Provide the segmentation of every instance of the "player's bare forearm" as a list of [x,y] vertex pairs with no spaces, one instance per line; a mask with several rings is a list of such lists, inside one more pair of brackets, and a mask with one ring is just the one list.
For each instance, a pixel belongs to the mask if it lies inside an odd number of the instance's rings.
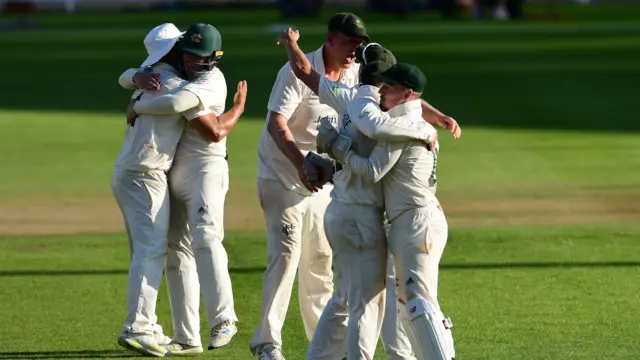
[[304,156],[296,144],[292,134],[287,125],[287,119],[282,115],[278,113],[272,112],[267,125],[267,129],[270,135],[275,142],[278,148],[298,170],[303,166],[304,160]]
[[295,76],[299,79],[317,95],[319,90],[320,75],[313,70],[310,62],[304,53],[300,48],[296,41],[286,41],[285,46],[289,62]]
[[228,136],[237,123],[244,110],[244,106],[235,106],[227,112],[219,116],[212,114],[201,115],[197,120],[197,128],[201,135],[210,142],[220,142],[227,136]]
[[424,100],[421,100],[422,110],[422,116],[424,120],[433,125],[440,125],[440,118],[444,117],[445,115],[437,109],[430,104]]
[[461,129],[458,124],[456,120],[444,114],[440,111],[424,100],[422,98],[421,102],[422,108],[422,115],[423,119],[432,125],[437,125],[451,132],[454,138],[458,139],[461,135]]
[[244,106],[234,106],[227,112],[223,114],[217,118],[219,131],[218,133],[221,141],[223,139],[233,130],[244,111]]
[[291,68],[293,69],[294,73],[297,77],[311,74],[312,70],[311,64],[307,58],[304,53],[300,48],[296,41],[285,41],[285,47]]

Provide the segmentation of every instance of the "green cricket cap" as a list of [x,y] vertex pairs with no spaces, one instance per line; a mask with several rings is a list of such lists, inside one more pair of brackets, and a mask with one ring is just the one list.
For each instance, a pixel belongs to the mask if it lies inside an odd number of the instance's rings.
[[378,63],[380,67],[379,71],[381,72],[385,71],[393,65],[397,63],[395,56],[393,55],[391,51],[376,43],[370,43],[364,46],[360,46],[356,51],[356,62],[366,66],[373,63]]
[[416,92],[422,93],[427,83],[426,77],[420,69],[414,65],[403,63],[397,63],[381,74],[379,76],[379,80],[388,84],[397,84],[411,89]]
[[376,78],[378,78],[380,74],[385,72],[398,62],[392,52],[378,44],[372,43],[367,46],[363,47],[362,50],[356,52],[356,61],[363,65],[363,74],[368,74],[372,75]]
[[352,13],[344,12],[346,13],[338,13],[333,15],[330,19],[328,25],[328,31],[334,31],[339,32],[349,37],[363,37],[367,43],[371,40],[367,33],[365,25],[361,18],[356,15]]
[[222,40],[219,32],[213,25],[201,23],[197,23],[190,26],[180,40],[178,45],[181,50],[185,51],[197,56],[205,57],[209,57],[217,53],[216,55],[222,55]]

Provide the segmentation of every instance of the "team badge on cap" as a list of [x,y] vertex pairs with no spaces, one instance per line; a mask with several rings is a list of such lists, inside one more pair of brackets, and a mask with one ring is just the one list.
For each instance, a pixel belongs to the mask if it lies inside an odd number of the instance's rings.
[[195,33],[190,36],[191,42],[198,43],[200,43],[202,36],[200,34],[196,33]]

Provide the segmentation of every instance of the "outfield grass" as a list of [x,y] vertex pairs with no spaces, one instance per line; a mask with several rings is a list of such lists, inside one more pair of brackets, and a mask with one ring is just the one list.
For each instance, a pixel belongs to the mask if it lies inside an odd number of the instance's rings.
[[[461,122],[464,136],[456,142],[442,132],[438,193],[452,230],[444,259],[440,285],[443,308],[453,318],[459,359],[636,359],[640,353],[637,288],[640,265],[640,123],[635,115],[640,74],[640,6],[594,8],[556,7],[559,12],[572,13],[574,21],[509,23],[441,22],[432,14],[415,14],[401,21],[381,15],[363,14],[375,40],[391,48],[402,61],[415,62],[424,69],[430,84],[425,98]],[[0,359],[55,359],[129,356],[114,343],[124,316],[128,251],[122,231],[122,221],[109,191],[109,177],[124,131],[123,109],[129,94],[116,86],[119,73],[143,60],[142,38],[149,27],[168,20],[182,26],[201,20],[218,24],[224,39],[225,57],[221,65],[231,89],[240,78],[250,81],[247,113],[228,139],[232,185],[226,202],[227,243],[240,323],[240,335],[229,348],[206,354],[206,358],[249,359],[248,339],[258,320],[265,256],[263,221],[255,196],[256,147],[273,78],[286,56],[274,43],[268,25],[279,20],[275,11],[218,10],[174,13],[88,14],[82,16],[42,15],[42,28],[0,33],[0,61],[6,90],[0,98],[0,304],[7,304],[0,311]],[[306,343],[294,295],[284,333],[286,355],[292,360],[302,359]],[[316,20],[294,21],[301,30],[303,49],[314,50],[322,41],[323,24]],[[168,300],[163,286],[159,302],[159,319],[170,334]]]
[[[443,309],[453,317],[458,356],[467,359],[570,359],[636,359],[640,349],[640,344],[636,339],[640,327],[635,316],[640,309],[636,280],[640,273],[640,257],[637,248],[640,226],[608,227],[535,227],[452,230],[443,261],[440,284],[440,296]],[[0,327],[0,359],[40,358],[115,357],[128,355],[114,344],[125,310],[128,252],[124,235],[74,236],[0,239],[0,261],[3,265],[0,275],[0,303],[11,304],[10,311],[3,311],[2,323],[11,325]],[[240,325],[239,335],[230,347],[206,354],[207,358],[232,359],[249,359],[248,340],[256,326],[260,308],[261,280],[265,262],[264,235],[235,232],[226,239]],[[284,332],[286,356],[294,360],[303,359],[306,342],[294,294]],[[158,305],[159,322],[169,331],[172,325],[164,286]],[[384,359],[380,352],[375,359]]]

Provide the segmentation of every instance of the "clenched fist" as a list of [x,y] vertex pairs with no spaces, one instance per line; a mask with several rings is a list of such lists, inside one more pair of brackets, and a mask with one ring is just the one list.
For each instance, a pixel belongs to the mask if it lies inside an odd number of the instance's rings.
[[297,42],[300,37],[299,31],[291,28],[289,28],[285,30],[277,37],[276,41],[277,45],[279,45],[293,42]]

